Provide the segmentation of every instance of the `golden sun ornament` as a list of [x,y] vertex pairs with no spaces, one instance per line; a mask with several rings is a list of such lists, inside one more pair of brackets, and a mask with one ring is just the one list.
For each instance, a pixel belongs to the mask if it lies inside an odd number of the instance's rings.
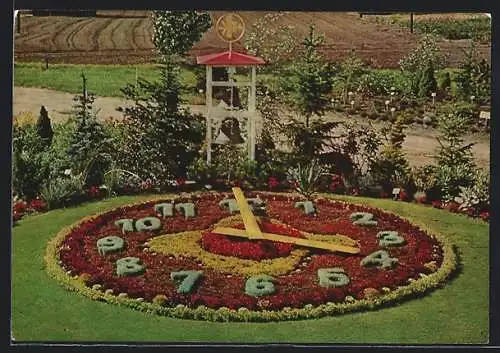
[[233,13],[229,13],[222,16],[218,19],[215,28],[218,35],[223,41],[231,43],[237,41],[242,38],[245,31],[245,24],[241,16],[237,14]]

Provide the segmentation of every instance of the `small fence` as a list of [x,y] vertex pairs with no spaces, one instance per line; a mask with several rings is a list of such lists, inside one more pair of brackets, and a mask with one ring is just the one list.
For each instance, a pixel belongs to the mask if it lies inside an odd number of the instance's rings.
[[40,9],[38,10],[32,10],[33,17],[34,16],[61,16],[82,17],[96,17],[97,13],[97,10],[58,10],[44,9]]

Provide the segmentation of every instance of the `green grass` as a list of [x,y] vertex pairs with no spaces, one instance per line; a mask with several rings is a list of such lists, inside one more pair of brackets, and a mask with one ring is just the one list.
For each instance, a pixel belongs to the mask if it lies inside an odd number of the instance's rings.
[[[153,65],[71,65],[53,64],[49,65],[49,69],[46,71],[41,63],[16,63],[14,66],[14,86],[45,88],[76,94],[81,92],[82,81],[81,76],[82,71],[87,77],[88,90],[98,96],[109,97],[124,97],[120,90],[129,83],[135,84],[136,80],[136,68],[138,76],[148,80],[154,80],[159,78],[159,70]],[[181,72],[181,82],[190,87],[195,86],[196,83],[195,74],[184,67]]]
[[[48,70],[44,70],[41,63],[15,63],[14,68],[14,86],[44,88],[76,94],[81,92],[81,72],[85,73],[87,78],[88,90],[98,96],[107,97],[124,97],[120,90],[128,83],[135,83],[136,77],[136,67],[138,76],[150,80],[159,79],[159,70],[153,65],[70,65],[56,64],[50,65]],[[184,65],[181,71],[181,82],[188,87],[196,87],[196,78],[194,72]],[[259,73],[257,77],[259,82],[264,82],[272,86],[276,86],[278,77],[269,73]],[[395,80],[400,74],[400,69],[368,69],[389,77]],[[200,104],[200,100],[204,101],[204,96],[196,94],[189,93],[184,95],[184,98],[194,104]],[[237,81],[246,81],[250,78],[238,73],[235,77]],[[452,80],[460,70],[456,69],[444,69],[452,74]]]
[[481,221],[435,209],[412,204],[382,200],[344,197],[344,199],[380,207],[413,219],[447,236],[457,247],[463,268],[460,274],[443,287],[422,298],[412,300],[396,306],[377,311],[351,314],[314,320],[273,323],[216,323],[175,319],[148,314],[92,300],[65,290],[45,273],[43,256],[47,242],[62,228],[85,216],[130,202],[139,197],[120,197],[95,203],[90,203],[75,208],[56,210],[40,215],[25,218],[13,229],[12,308],[13,335],[17,341],[44,341],[48,340],[65,341],[152,341],[175,342],[336,343],[467,344],[487,343],[489,326],[489,274],[488,225]]

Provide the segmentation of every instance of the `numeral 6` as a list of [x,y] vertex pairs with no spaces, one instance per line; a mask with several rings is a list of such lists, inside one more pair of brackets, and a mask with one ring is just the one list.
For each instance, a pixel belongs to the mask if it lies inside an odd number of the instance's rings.
[[257,275],[251,277],[246,281],[245,288],[245,293],[251,296],[258,297],[273,294],[275,291],[274,278],[270,276],[266,275]]

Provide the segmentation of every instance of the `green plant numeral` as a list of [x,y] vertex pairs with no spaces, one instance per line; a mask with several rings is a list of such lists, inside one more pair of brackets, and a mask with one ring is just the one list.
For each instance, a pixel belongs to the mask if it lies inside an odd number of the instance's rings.
[[239,212],[239,207],[235,199],[225,199],[221,201],[220,200],[219,205],[220,207],[226,209],[227,211],[228,209],[231,214],[237,212]]
[[[225,199],[219,202],[219,206],[227,210],[231,213],[239,212],[239,207],[236,200],[234,199]],[[251,210],[254,211],[264,206],[264,202],[262,199],[258,198],[248,198],[247,201]]]
[[173,203],[159,203],[161,204],[157,204],[154,206],[154,210],[160,214],[163,218],[167,217],[171,217],[174,215],[173,212],[173,207],[174,207]]
[[147,217],[137,220],[136,225],[135,224],[137,231],[153,231],[159,229],[161,226],[161,222],[159,218],[155,217]]
[[377,238],[379,238],[378,242],[380,246],[386,246],[384,247],[395,246],[401,246],[405,244],[406,244],[406,240],[403,237],[399,236],[398,232],[394,231],[382,231],[377,234]]
[[371,226],[375,226],[379,223],[375,220],[374,219],[374,215],[370,213],[364,212],[355,212],[350,215],[351,222],[352,221],[354,225]]
[[323,268],[317,270],[319,280],[319,284],[321,287],[332,288],[344,286],[350,282],[350,278],[344,273],[344,269],[340,268]]
[[245,294],[256,297],[264,296],[273,294],[275,291],[274,278],[268,275],[258,275],[250,277],[246,282],[245,287]]
[[195,210],[194,203],[181,203],[175,205],[175,209],[179,212],[183,212],[185,219],[187,219],[191,217],[195,217]]
[[134,230],[134,220],[132,219],[120,219],[115,222],[115,225],[121,228],[123,234],[125,234],[127,232],[133,232]]
[[375,267],[383,269],[388,269],[392,268],[397,264],[398,260],[397,258],[391,258],[388,253],[384,250],[379,250],[367,256],[361,261],[361,265],[365,267]]
[[247,201],[250,207],[250,208],[254,209],[259,208],[264,206],[264,201],[258,197],[254,198],[248,198]]
[[147,268],[142,264],[140,259],[135,257],[126,257],[119,259],[116,263],[118,276],[129,276],[141,274]]
[[176,272],[172,272],[171,277],[172,281],[182,281],[176,291],[180,294],[186,294],[190,293],[193,289],[196,283],[202,275],[203,271],[180,271]]
[[302,209],[307,215],[310,215],[315,213],[315,209],[314,204],[310,201],[299,201],[295,203],[294,207]]
[[99,254],[103,256],[107,253],[118,251],[122,250],[124,247],[124,240],[121,238],[117,236],[108,236],[103,238],[102,238],[97,241],[97,246]]

